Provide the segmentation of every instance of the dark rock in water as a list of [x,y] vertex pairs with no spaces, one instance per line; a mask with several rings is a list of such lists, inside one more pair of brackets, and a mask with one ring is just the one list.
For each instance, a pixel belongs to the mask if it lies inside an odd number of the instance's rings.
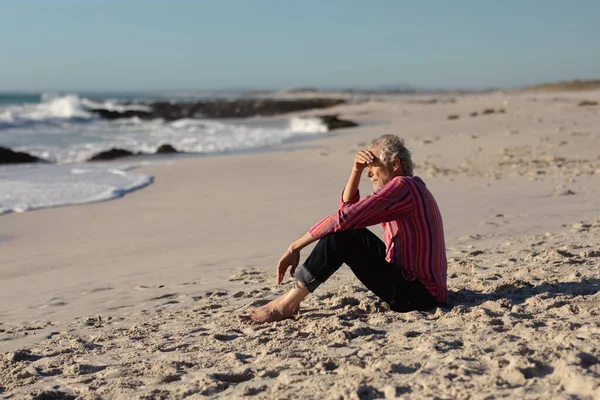
[[584,100],[586,101],[582,101],[577,105],[580,106],[594,106],[598,105],[598,102],[596,101],[592,101]]
[[42,162],[47,161],[31,155],[27,153],[14,151],[8,148],[2,147],[0,145],[0,164],[10,164],[27,163]]
[[97,161],[114,160],[112,159],[136,155],[132,152],[124,149],[113,148],[112,149],[98,153],[89,158],[88,161]]
[[169,144],[163,144],[156,150],[156,154],[162,154],[175,153],[179,153],[179,151]]
[[140,114],[140,118],[147,119],[156,119],[161,118],[167,121],[173,121],[178,119],[199,117],[203,115],[202,109],[204,103],[200,102],[196,103],[179,103],[157,102],[150,105],[151,112],[150,110],[148,117]]
[[105,119],[113,119],[137,117],[144,120],[155,119],[162,119],[169,121],[185,118],[242,118],[254,116],[270,116],[285,113],[316,109],[327,108],[347,102],[342,99],[314,98],[312,99],[282,100],[267,99],[259,100],[248,100],[201,102],[183,102],[179,103],[161,102],[152,103],[148,105],[149,111],[141,110],[134,110],[118,111],[103,109],[90,109],[89,111],[96,114]]
[[459,119],[459,115],[455,114],[451,114],[453,115],[448,115],[447,119],[450,120],[452,120]]
[[327,125],[329,131],[333,130],[352,127],[356,127],[359,125],[353,121],[347,120],[339,119],[337,114],[333,115],[326,115],[318,117]]
[[143,119],[151,119],[151,115],[150,112],[141,110],[134,110],[118,111],[103,109],[91,109],[90,112],[97,114],[103,118],[108,119],[130,118],[137,117]]
[[482,114],[485,115],[490,114],[494,114],[495,112],[495,110],[493,109],[486,109],[484,110],[483,110]]

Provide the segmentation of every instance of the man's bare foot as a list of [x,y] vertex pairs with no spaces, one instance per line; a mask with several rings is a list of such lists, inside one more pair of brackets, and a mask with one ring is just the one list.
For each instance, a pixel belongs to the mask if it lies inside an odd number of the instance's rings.
[[251,323],[259,324],[284,320],[284,319],[293,318],[295,314],[299,311],[301,301],[309,294],[308,290],[297,283],[298,286],[286,294],[276,299],[261,307],[253,307],[249,308],[249,314],[245,317],[243,319]]
[[258,324],[280,321],[285,319],[292,318],[299,310],[299,306],[295,309],[286,308],[282,306],[281,298],[274,300],[263,306],[259,307],[253,307],[249,308],[249,313],[248,318],[250,322]]

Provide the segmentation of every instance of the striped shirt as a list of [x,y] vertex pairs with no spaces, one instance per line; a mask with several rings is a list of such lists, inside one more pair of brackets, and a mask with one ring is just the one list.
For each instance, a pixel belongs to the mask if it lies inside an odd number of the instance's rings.
[[403,276],[408,280],[419,279],[437,300],[444,301],[448,296],[446,279],[447,271],[447,263],[442,219],[437,203],[421,178],[408,176],[398,176],[362,200],[358,191],[349,202],[341,201],[337,212],[323,219],[310,228],[309,233],[318,240],[331,233],[344,230],[362,228],[380,223],[383,228],[387,261],[402,268]]

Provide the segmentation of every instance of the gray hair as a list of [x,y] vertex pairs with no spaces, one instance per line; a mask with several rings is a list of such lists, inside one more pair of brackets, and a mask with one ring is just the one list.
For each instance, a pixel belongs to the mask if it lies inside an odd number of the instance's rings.
[[404,140],[395,135],[387,134],[374,139],[371,143],[371,148],[378,148],[380,152],[380,158],[386,165],[390,164],[394,157],[398,157],[402,167],[404,176],[413,176],[413,162],[411,156],[411,152],[404,146]]

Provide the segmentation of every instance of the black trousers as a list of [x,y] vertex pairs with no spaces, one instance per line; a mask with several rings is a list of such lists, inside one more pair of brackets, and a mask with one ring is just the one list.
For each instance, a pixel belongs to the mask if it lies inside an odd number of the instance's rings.
[[385,260],[386,252],[385,244],[374,234],[365,228],[337,232],[329,235],[320,240],[302,266],[296,270],[295,277],[301,284],[311,292],[324,282],[344,263],[348,265],[359,280],[370,290],[389,305],[392,310],[402,312],[417,310],[427,310],[436,306],[437,301],[419,280],[409,281],[404,278],[399,267],[390,263]]

